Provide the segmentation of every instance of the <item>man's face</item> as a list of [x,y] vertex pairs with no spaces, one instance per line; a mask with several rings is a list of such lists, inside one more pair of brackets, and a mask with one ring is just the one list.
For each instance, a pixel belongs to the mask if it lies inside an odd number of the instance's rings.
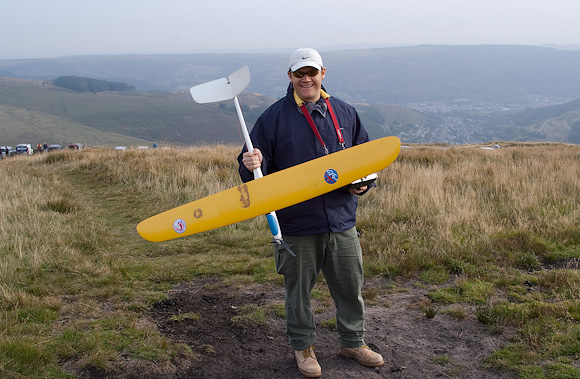
[[[289,80],[293,83],[294,89],[299,97],[306,102],[316,102],[320,97],[321,83],[325,76],[326,67],[319,71],[312,67],[304,67],[297,70],[293,73],[288,71]],[[302,77],[295,77],[300,76]]]

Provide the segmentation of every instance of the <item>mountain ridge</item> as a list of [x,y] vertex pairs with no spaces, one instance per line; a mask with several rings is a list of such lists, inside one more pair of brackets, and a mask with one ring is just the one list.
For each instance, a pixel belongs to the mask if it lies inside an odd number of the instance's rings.
[[[330,94],[355,105],[371,137],[376,138],[386,135],[397,135],[406,143],[442,142],[456,144],[504,140],[573,142],[578,133],[574,128],[580,120],[576,99],[580,97],[580,51],[556,49],[549,47],[487,45],[471,46],[424,46],[331,51],[324,51],[324,62],[328,69],[324,84]],[[288,83],[286,72],[287,54],[274,53],[244,54],[225,54],[88,56],[48,59],[0,60],[0,72],[13,77],[0,80],[0,138],[17,135],[16,130],[39,134],[38,139],[49,138],[49,133],[11,116],[19,112],[37,112],[27,118],[43,119],[62,140],[66,140],[74,125],[89,127],[95,133],[106,133],[90,138],[99,144],[104,143],[144,144],[158,142],[188,144],[241,142],[237,118],[231,102],[202,105],[193,103],[188,91],[191,86],[226,76],[245,64],[250,67],[252,77],[250,85],[240,96],[249,128],[264,109],[285,94]],[[123,94],[103,93],[84,96],[71,91],[58,92],[50,86],[50,80],[63,75],[74,75],[130,84],[138,87],[136,92]],[[65,126],[60,132],[58,124]],[[26,83],[33,85],[25,90]]]
[[[324,62],[328,69],[325,84],[337,96],[349,102],[389,103],[400,105],[425,101],[448,101],[459,98],[467,98],[473,101],[499,101],[509,104],[533,106],[534,96],[553,97],[558,103],[580,97],[580,55],[580,51],[531,46],[505,45],[452,46],[448,45],[424,45],[417,46],[335,51],[324,51]],[[136,86],[138,91],[185,91],[194,85],[225,76],[245,65],[250,67],[252,78],[248,91],[274,98],[283,97],[287,84],[286,69],[289,55],[277,53],[267,54],[237,53],[233,54],[140,55],[78,56],[47,59],[0,60],[0,75],[49,80],[62,75],[73,75],[128,83]]]

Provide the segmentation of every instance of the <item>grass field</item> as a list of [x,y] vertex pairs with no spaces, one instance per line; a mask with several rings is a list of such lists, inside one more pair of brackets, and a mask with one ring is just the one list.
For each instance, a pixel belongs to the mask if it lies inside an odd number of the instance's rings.
[[[106,150],[67,151],[1,160],[0,223],[0,378],[70,378],[86,366],[104,367],[121,356],[164,363],[179,354],[190,354],[187,346],[169,341],[145,322],[143,312],[163,298],[174,285],[200,276],[226,277],[233,282],[280,282],[276,273],[265,218],[258,218],[194,236],[162,243],[144,242],[134,230],[137,223],[153,214],[239,184],[235,159],[240,146],[215,145],[181,149],[112,151]],[[513,332],[510,344],[493,353],[486,362],[493,367],[518,373],[521,378],[580,378],[580,146],[557,144],[504,144],[501,149],[487,150],[466,146],[415,146],[402,150],[398,160],[380,174],[377,188],[361,198],[358,221],[367,277],[385,276],[393,286],[406,279],[428,286],[432,303],[426,315],[440,304],[454,304],[457,317],[473,316],[497,333]]]

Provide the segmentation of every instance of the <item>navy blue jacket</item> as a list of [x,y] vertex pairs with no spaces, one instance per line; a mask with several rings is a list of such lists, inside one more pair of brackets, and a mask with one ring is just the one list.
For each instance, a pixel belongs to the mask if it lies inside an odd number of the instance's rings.
[[[294,90],[291,83],[285,96],[267,109],[256,122],[250,134],[253,145],[261,151],[263,156],[262,169],[264,175],[285,169],[325,155],[324,150],[297,104],[294,97]],[[290,236],[302,236],[330,232],[339,232],[352,228],[355,224],[358,198],[345,190],[339,189],[306,201],[277,211],[282,234]],[[346,103],[334,97],[330,97],[329,100],[334,110],[345,141],[345,147],[349,147],[369,141],[368,134],[362,125],[355,109]],[[336,131],[328,110],[324,117],[317,111],[313,111],[311,114],[322,138],[331,153],[341,150]],[[253,174],[242,164],[242,155],[246,150],[245,146],[238,158],[241,179],[245,182],[253,180]]]

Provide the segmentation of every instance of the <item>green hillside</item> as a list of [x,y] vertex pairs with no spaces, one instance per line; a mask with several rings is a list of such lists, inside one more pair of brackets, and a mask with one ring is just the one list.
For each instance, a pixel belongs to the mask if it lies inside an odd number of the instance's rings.
[[220,108],[218,104],[200,106],[189,99],[185,93],[80,93],[56,87],[40,81],[22,81],[18,83],[4,81],[0,83],[0,129],[2,144],[33,143],[39,142],[56,143],[80,142],[89,145],[139,145],[164,142],[174,144],[201,144],[209,142],[239,142],[238,123],[235,112]]
[[[374,139],[386,136],[402,136],[407,132],[430,123],[432,118],[414,110],[394,105],[378,104],[368,105],[370,104],[352,104],[355,106],[363,124],[368,132],[370,137]],[[411,142],[407,140],[404,142]]]
[[[0,80],[0,136],[1,144],[15,145],[19,143],[53,143],[64,144],[75,142],[91,145],[150,145],[154,142],[182,145],[197,145],[209,143],[243,143],[233,101],[213,104],[199,105],[192,100],[188,92],[103,92],[99,93],[77,92],[53,86],[48,82],[5,78]],[[396,135],[402,130],[424,124],[428,118],[420,113],[403,107],[387,105],[356,104],[363,122],[373,139],[389,135]],[[274,100],[258,94],[245,92],[239,98],[249,129],[259,116]]]
[[518,113],[503,117],[490,128],[503,140],[522,140],[522,136],[527,135],[527,140],[566,142],[573,143],[580,143],[580,139],[576,137],[580,131],[580,98],[566,103],[534,109],[528,109]]
[[[67,144],[73,142],[91,146],[171,144],[176,145],[200,145],[210,143],[243,143],[233,101],[201,105],[194,102],[187,91],[171,92],[77,92],[54,86],[49,82],[10,78],[0,78],[0,144],[13,146],[19,143]],[[399,136],[404,143],[425,143],[431,141],[449,141],[459,143],[483,142],[497,140],[522,141],[553,141],[578,143],[580,139],[570,137],[580,133],[572,127],[580,121],[580,99],[571,102],[548,107],[531,109],[521,112],[511,111],[496,113],[483,111],[479,114],[467,111],[456,111],[449,113],[432,111],[421,112],[397,105],[370,103],[351,103],[357,108],[362,122],[372,139],[390,135]],[[244,92],[240,97],[246,123],[250,129],[258,117],[275,100],[260,94]]]

